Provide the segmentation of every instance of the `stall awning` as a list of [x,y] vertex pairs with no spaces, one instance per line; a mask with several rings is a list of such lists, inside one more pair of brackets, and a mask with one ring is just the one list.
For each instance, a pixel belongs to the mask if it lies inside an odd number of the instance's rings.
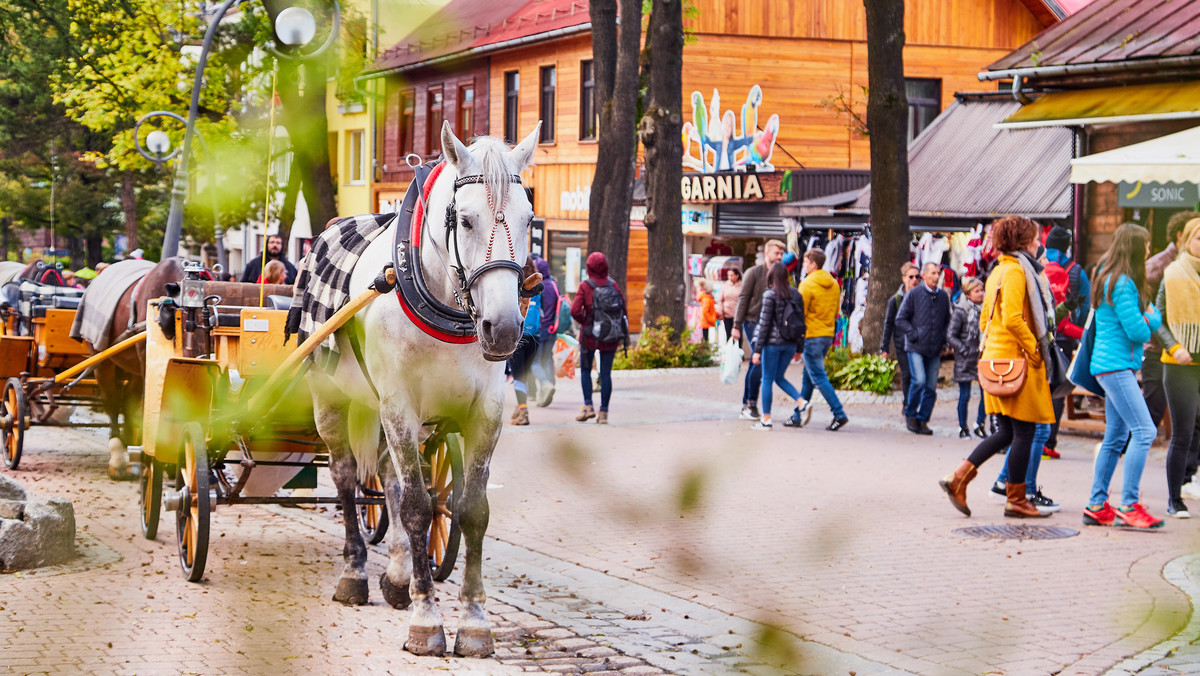
[[1071,179],[1072,183],[1102,182],[1150,182],[1165,183],[1200,182],[1200,127],[1191,129],[1143,142],[1071,160]]
[[1049,93],[1022,108],[995,126],[1006,129],[1016,129],[1055,126],[1072,126],[1181,119],[1200,118],[1200,81],[1162,83]]

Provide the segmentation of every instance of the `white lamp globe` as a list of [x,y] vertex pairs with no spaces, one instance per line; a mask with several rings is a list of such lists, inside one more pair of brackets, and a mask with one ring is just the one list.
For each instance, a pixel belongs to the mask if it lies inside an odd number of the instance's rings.
[[170,151],[171,143],[168,135],[163,130],[154,130],[149,133],[146,138],[146,144],[148,149],[153,153],[160,156],[165,155]]
[[315,35],[316,29],[316,23],[312,14],[304,8],[293,6],[285,9],[278,14],[275,23],[275,31],[283,43],[293,47],[305,45],[311,41]]

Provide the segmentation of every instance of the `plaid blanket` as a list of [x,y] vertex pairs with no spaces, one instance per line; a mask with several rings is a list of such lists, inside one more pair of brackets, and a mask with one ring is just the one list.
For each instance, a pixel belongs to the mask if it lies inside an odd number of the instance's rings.
[[[351,275],[363,251],[394,220],[395,214],[367,214],[340,219],[331,225],[315,240],[307,256],[301,261],[295,286],[295,302],[289,313],[285,337],[295,333],[302,342],[350,300],[350,283]],[[331,352],[337,352],[335,337],[330,336],[322,345]]]

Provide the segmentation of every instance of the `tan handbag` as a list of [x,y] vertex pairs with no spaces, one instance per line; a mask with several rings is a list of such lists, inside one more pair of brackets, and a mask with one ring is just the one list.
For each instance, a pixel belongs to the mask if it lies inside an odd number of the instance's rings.
[[[978,380],[983,391],[996,397],[1010,397],[1018,394],[1023,387],[1027,374],[1027,361],[1023,357],[1014,359],[979,359],[977,365]],[[987,334],[996,309],[1000,302],[1001,285],[997,285],[997,291],[980,343],[981,353],[985,345]]]

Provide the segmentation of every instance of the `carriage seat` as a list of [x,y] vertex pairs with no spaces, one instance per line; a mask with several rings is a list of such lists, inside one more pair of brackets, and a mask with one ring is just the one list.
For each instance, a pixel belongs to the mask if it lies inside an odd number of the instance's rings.
[[291,308],[293,300],[293,296],[289,295],[286,296],[273,294],[268,296],[267,297],[267,301],[271,308],[275,310],[280,310],[287,311]]
[[279,284],[271,284],[261,285],[253,283],[229,282],[221,282],[209,281],[204,284],[204,296],[214,295],[221,296],[220,306],[243,307],[260,307],[260,298],[264,298],[263,305],[270,307],[269,303],[264,300],[271,296],[283,296],[289,298],[293,295],[293,285]]
[[[19,297],[17,306],[21,315],[27,317],[45,317],[47,309],[77,309],[84,293],[82,289],[39,284],[28,281],[22,281],[18,287]],[[5,297],[8,298],[9,290],[6,284]]]

